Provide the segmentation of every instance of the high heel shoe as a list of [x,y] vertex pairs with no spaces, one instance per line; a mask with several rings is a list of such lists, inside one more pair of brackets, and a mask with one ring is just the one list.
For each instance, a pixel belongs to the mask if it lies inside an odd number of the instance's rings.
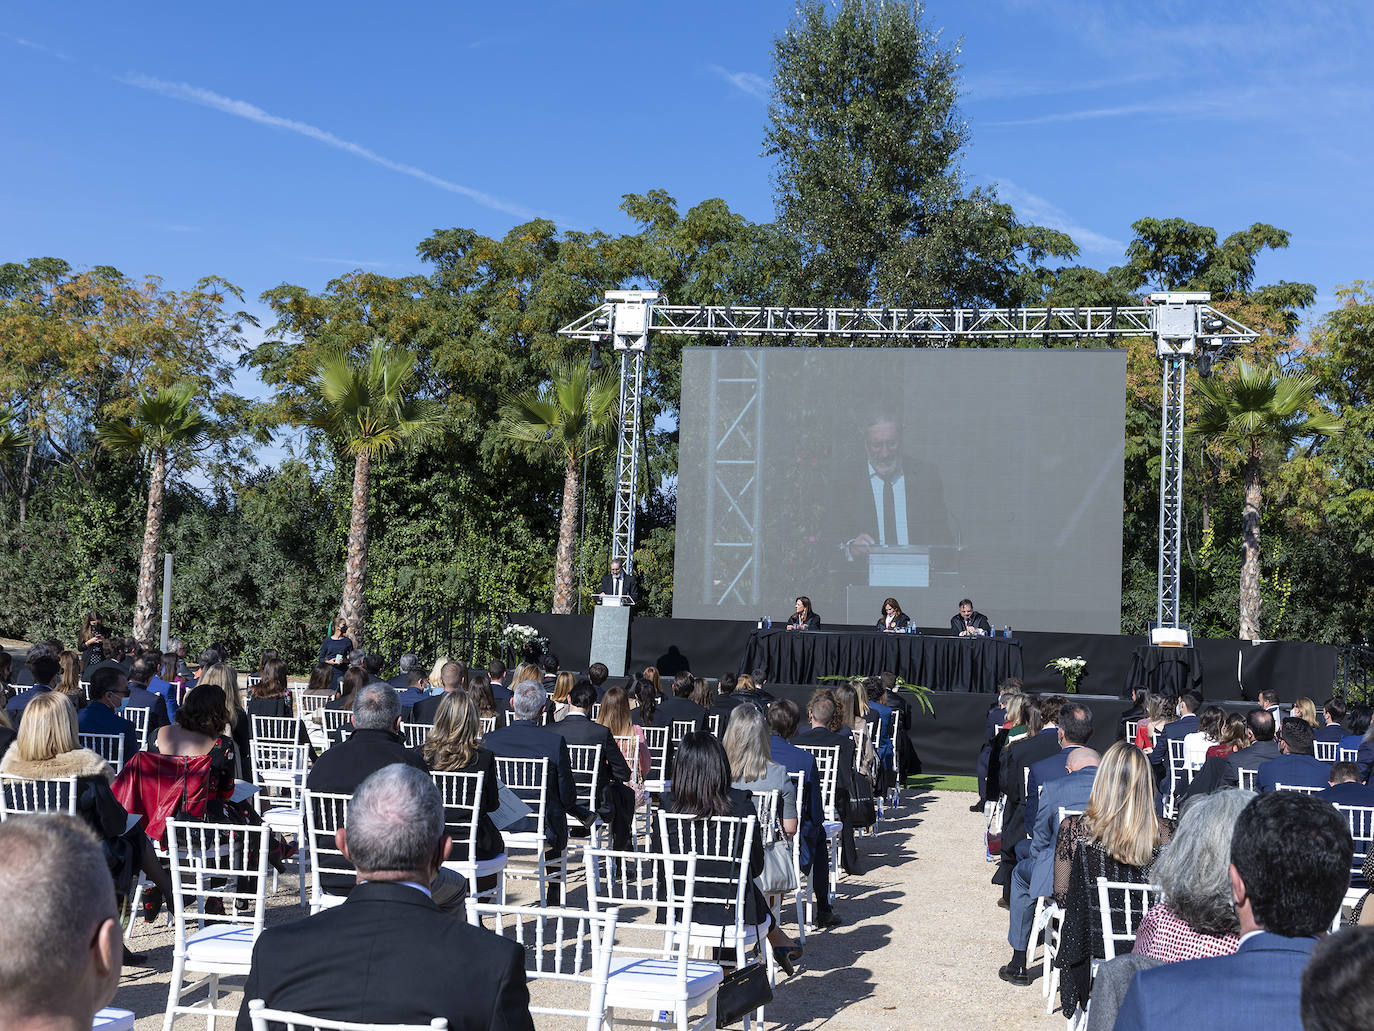
[[163,908],[164,898],[162,890],[151,884],[145,892],[142,904],[143,917],[146,923],[150,924],[155,921]]
[[802,948],[794,945],[790,946],[774,945],[771,950],[775,961],[786,973],[790,978],[795,972],[795,964],[801,960],[803,953]]

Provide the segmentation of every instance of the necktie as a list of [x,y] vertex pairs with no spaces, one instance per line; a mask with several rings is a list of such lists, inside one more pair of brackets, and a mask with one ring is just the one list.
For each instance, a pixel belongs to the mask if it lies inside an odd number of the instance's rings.
[[622,594],[621,579],[618,575],[615,580],[615,594],[618,596]]
[[883,539],[881,543],[885,546],[895,546],[898,542],[894,489],[891,481],[884,480],[883,491]]

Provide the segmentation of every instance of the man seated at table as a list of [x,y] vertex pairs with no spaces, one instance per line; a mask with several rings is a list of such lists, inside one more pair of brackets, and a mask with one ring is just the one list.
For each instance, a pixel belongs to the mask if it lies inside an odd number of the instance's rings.
[[951,617],[951,630],[961,637],[976,636],[989,636],[992,631],[991,624],[985,615],[975,611],[971,599],[965,598],[960,601],[958,613]]

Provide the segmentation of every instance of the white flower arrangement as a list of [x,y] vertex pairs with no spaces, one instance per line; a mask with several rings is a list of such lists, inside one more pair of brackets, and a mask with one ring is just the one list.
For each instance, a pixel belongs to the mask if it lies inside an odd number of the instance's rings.
[[1086,664],[1086,660],[1081,656],[1075,657],[1059,657],[1047,664],[1046,668],[1056,670],[1064,679],[1066,693],[1076,693],[1077,685],[1083,675]]
[[522,650],[532,643],[542,646],[547,645],[547,640],[535,627],[525,624],[508,624],[503,627],[501,635],[502,643],[518,650]]

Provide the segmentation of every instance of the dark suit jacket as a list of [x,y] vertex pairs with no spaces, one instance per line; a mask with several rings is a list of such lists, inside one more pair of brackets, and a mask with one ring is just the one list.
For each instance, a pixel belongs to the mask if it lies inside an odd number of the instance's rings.
[[1265,932],[1246,940],[1233,955],[1165,964],[1135,975],[1118,1014],[1115,1031],[1150,1031],[1167,1028],[1205,1028],[1211,1031],[1239,1029],[1246,1031],[1296,1031],[1303,1026],[1299,1010],[1301,977],[1315,943],[1315,938],[1292,939]]
[[1025,825],[1028,834],[1033,829],[1038,809],[1040,791],[1043,786],[1067,775],[1067,759],[1070,751],[1077,746],[1068,745],[1056,753],[1031,765],[1029,779],[1024,803],[1025,811]]
[[954,633],[959,634],[969,627],[977,627],[989,635],[993,632],[991,625],[986,616],[975,610],[969,620],[965,621],[961,615],[957,613],[951,617],[950,623],[951,629]]
[[1256,790],[1262,793],[1274,791],[1278,782],[1290,786],[1307,786],[1325,788],[1329,783],[1329,764],[1320,762],[1313,755],[1285,754],[1261,765],[1256,776]]
[[[938,470],[926,463],[904,457],[903,466],[907,511],[896,513],[899,523],[905,516],[908,544],[915,546],[935,545],[943,546],[955,543]],[[876,506],[866,457],[849,467],[844,476],[836,478],[834,497],[845,502],[831,506],[835,534],[840,545],[865,533],[875,541],[879,541],[879,513]],[[863,561],[856,561],[850,566],[864,566]]]
[[1158,734],[1149,758],[1157,776],[1163,779],[1162,789],[1166,791],[1171,787],[1168,781],[1169,767],[1169,741],[1176,740],[1180,741],[1189,734],[1200,730],[1200,724],[1196,715],[1189,714],[1164,725]]
[[428,768],[421,754],[416,750],[407,748],[399,736],[387,731],[358,729],[346,740],[324,751],[315,762],[307,777],[306,786],[313,791],[352,794],[367,776],[388,765],[402,763],[427,772]]
[[[444,692],[436,695],[430,695],[422,698],[412,704],[407,722],[422,723],[432,725],[435,721],[438,709],[444,698]],[[503,707],[498,702],[498,708]]]
[[653,726],[670,727],[673,722],[693,721],[700,732],[708,729],[707,710],[687,699],[669,695],[661,700],[655,712]]
[[17,730],[25,708],[33,698],[42,693],[47,693],[51,691],[51,687],[44,685],[37,685],[28,688],[20,692],[10,699],[6,706],[6,710],[11,722]]
[[799,864],[804,871],[812,867],[812,858],[824,836],[824,811],[821,787],[817,780],[816,762],[812,755],[773,733],[770,737],[770,758],[784,767],[789,775],[799,772],[803,774],[804,797],[798,799],[799,828],[798,833],[801,837],[799,848]]
[[1032,898],[1050,896],[1053,891],[1053,876],[1060,808],[1085,810],[1098,768],[1091,765],[1048,782],[1040,796],[1030,835],[1030,857],[1025,862],[1030,862],[1030,894]]
[[1223,778],[1225,786],[1238,786],[1240,768],[1256,769],[1264,763],[1278,757],[1280,755],[1277,741],[1269,741],[1255,742],[1245,748],[1231,754],[1227,759]]
[[585,745],[601,745],[600,791],[603,796],[609,782],[628,783],[631,778],[631,771],[609,728],[593,721],[581,713],[570,711],[562,720],[552,725],[551,729],[570,744]]
[[78,728],[80,732],[92,734],[121,735],[124,739],[124,761],[127,762],[140,748],[138,734],[130,721],[118,715],[101,702],[94,702],[89,704],[78,713]]
[[[910,617],[904,613],[900,613],[894,620],[892,625],[896,628],[905,628],[910,626]],[[881,630],[887,628],[886,617],[880,617],[875,624],[876,628]]]
[[819,616],[813,612],[812,614],[803,621],[800,613],[794,613],[787,621],[787,626],[799,626],[805,630],[812,630],[819,629],[821,625],[821,621]]
[[300,1012],[327,1019],[384,1023],[427,1024],[434,1016],[446,1017],[451,1031],[533,1031],[524,967],[524,950],[513,941],[444,914],[420,890],[400,884],[375,882],[359,884],[342,905],[264,930],[255,945],[236,1031],[251,1031],[247,1000],[261,997],[269,1007]]
[[839,746],[838,757],[839,761],[836,777],[836,791],[837,809],[844,800],[854,796],[855,746],[853,737],[836,732],[832,732],[823,728],[811,727],[799,731],[791,740],[791,744],[824,747]]
[[1008,749],[1001,776],[1002,788],[1008,799],[1004,814],[1003,835],[1003,855],[1010,863],[1016,843],[1028,835],[1028,826],[1025,819],[1025,789],[1022,771],[1040,760],[1056,755],[1060,750],[1056,727],[1042,729],[1039,734],[1016,741]]
[[[482,744],[498,757],[527,758],[547,758],[550,764],[544,837],[553,851],[560,852],[566,847],[568,836],[567,815],[571,813],[580,819],[589,820],[590,814],[583,812],[577,803],[576,786],[565,739],[554,731],[540,727],[529,721],[517,720],[510,725],[498,728],[483,738]],[[508,829],[518,833],[537,830],[530,817]]]
[[[622,583],[621,594],[630,598],[631,602],[638,603],[638,586],[636,578],[632,573],[625,571],[622,575]],[[609,572],[603,576],[600,589],[601,594],[609,595],[615,593],[614,579]]]
[[150,691],[144,686],[131,681],[128,685],[130,694],[125,703],[126,707],[141,708],[148,708],[150,712],[148,726],[148,736],[150,740],[160,727],[168,725],[169,721],[165,697]]
[[745,700],[743,693],[737,692],[718,695],[708,710],[708,715],[715,715],[719,717],[719,734],[722,738],[728,726],[729,718],[734,709]]
[[1313,734],[1314,740],[1339,742],[1346,734],[1345,729],[1339,724],[1327,724],[1316,729]]
[[1374,787],[1362,784],[1350,782],[1344,782],[1333,786],[1329,786],[1316,794],[1319,797],[1334,804],[1352,806],[1374,806]]

